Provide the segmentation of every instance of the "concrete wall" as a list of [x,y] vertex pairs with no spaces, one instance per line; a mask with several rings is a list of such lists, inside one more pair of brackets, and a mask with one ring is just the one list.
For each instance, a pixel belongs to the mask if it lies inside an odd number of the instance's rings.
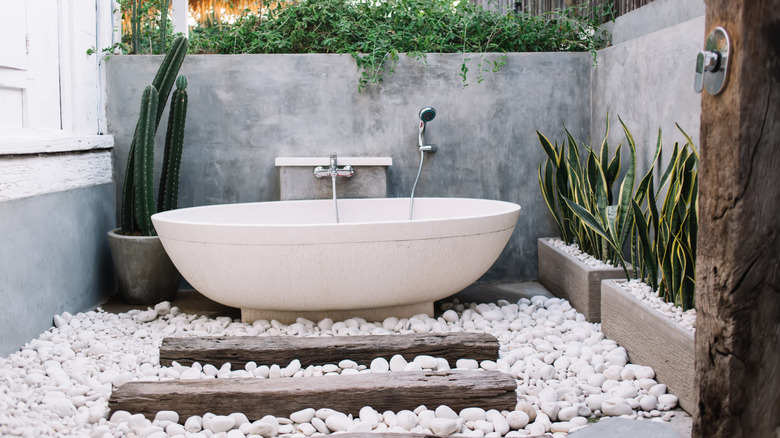
[[53,315],[68,311],[72,313],[89,309],[102,302],[114,291],[113,269],[105,232],[114,227],[114,183],[109,183],[54,193],[0,202],[0,221],[3,231],[3,243],[0,247],[0,264],[3,273],[0,277],[0,319],[0,356],[6,356],[51,326]]
[[0,64],[0,120],[0,227],[3,231],[0,250],[0,356],[9,354],[51,326],[53,315],[67,311],[73,313],[93,308],[114,291],[113,271],[105,233],[113,227],[115,202],[110,149],[114,138],[102,134],[106,128],[103,107],[103,73],[98,54],[85,55],[86,48],[95,47],[97,52],[111,44],[111,8],[103,2],[56,2],[56,7],[40,8],[41,1],[6,2],[2,21],[21,36],[15,47],[12,40],[3,41],[3,56],[16,51],[18,64]]
[[[563,136],[563,121],[577,137],[586,138],[589,131],[589,82],[592,59],[586,53],[558,53],[550,54],[510,54],[500,72],[486,75],[482,84],[473,80],[464,88],[458,75],[463,55],[428,55],[426,64],[402,55],[394,73],[380,86],[358,93],[358,72],[350,55],[292,55],[188,56],[181,70],[189,79],[189,104],[181,178],[180,206],[278,200],[278,171],[274,166],[275,156],[325,156],[329,154],[393,157],[393,166],[388,169],[388,196],[408,197],[420,162],[417,146],[418,111],[424,106],[435,106],[438,115],[426,128],[426,142],[439,145],[439,152],[427,156],[416,196],[476,197],[517,202],[523,208],[515,233],[503,254],[483,280],[515,281],[537,278],[536,237],[557,233],[539,192],[536,172],[543,154],[535,134],[536,129],[554,137]],[[161,57],[112,57],[108,63],[108,130],[115,135],[115,181],[122,180],[143,86],[151,82]],[[164,124],[160,127],[158,147],[163,144]],[[474,61],[468,67],[477,71]]]
[[[698,144],[701,108],[701,98],[693,89],[696,56],[704,45],[704,6],[701,0],[658,0],[617,19],[614,27],[613,41],[620,42],[598,52],[597,64],[592,77],[592,103],[591,136],[597,146],[604,137],[608,112],[610,119],[610,146],[612,150],[625,138],[617,117],[621,117],[630,130],[637,144],[637,171],[643,174],[647,171],[654,154],[659,128],[662,128],[662,139],[665,150],[661,161],[666,164],[675,142],[685,142],[684,137],[675,126],[677,122]],[[623,160],[628,163],[627,148],[624,148]]]

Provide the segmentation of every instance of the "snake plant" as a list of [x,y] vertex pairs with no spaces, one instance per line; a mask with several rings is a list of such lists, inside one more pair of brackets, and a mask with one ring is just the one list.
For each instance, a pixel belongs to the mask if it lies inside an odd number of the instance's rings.
[[[607,142],[609,124],[599,154],[585,144],[585,166],[580,163],[580,146],[567,130],[567,141],[559,147],[537,131],[540,142],[547,156],[539,168],[539,182],[543,197],[555,220],[564,241],[577,244],[582,250],[602,260],[620,264],[630,279],[626,254],[630,254],[632,275],[643,280],[652,287],[666,300],[687,310],[694,306],[696,240],[697,236],[697,170],[698,156],[692,139],[678,126],[688,142],[681,147],[676,143],[670,162],[661,177],[657,189],[653,185],[655,167],[659,166],[662,151],[661,132],[659,128],[653,162],[634,191],[636,176],[636,144],[632,133],[619,117],[630,152],[630,161],[620,187],[617,203],[613,205],[612,190],[621,166],[621,142],[611,159]],[[660,193],[666,193],[661,204]]]

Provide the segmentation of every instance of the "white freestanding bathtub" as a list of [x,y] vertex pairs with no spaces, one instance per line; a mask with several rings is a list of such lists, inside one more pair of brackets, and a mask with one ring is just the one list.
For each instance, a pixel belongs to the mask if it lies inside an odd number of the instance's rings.
[[247,322],[263,319],[293,322],[298,316],[316,321],[325,317],[344,319],[355,315],[376,322],[390,316],[407,317],[421,313],[433,314],[433,302],[462,290],[483,275],[497,259],[513,232],[520,210],[520,205],[501,201],[455,198],[415,198],[414,220],[409,220],[409,198],[374,198],[368,199],[344,199],[338,201],[341,223],[335,223],[333,200],[284,201],[221,205],[187,208],[155,214],[152,219],[163,246],[180,272],[193,287],[210,299],[242,310],[242,319]]

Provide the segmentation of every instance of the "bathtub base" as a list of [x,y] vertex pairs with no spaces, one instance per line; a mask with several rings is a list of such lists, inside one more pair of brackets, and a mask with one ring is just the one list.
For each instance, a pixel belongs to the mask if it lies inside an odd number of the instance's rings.
[[360,317],[369,322],[380,322],[390,317],[407,318],[420,314],[425,314],[432,317],[434,308],[433,302],[416,303],[408,305],[363,309],[341,310],[301,311],[281,311],[257,309],[241,309],[242,322],[252,323],[258,320],[276,320],[284,324],[295,323],[297,318],[304,318],[311,321],[316,322],[329,317],[334,321],[342,321],[354,317]]

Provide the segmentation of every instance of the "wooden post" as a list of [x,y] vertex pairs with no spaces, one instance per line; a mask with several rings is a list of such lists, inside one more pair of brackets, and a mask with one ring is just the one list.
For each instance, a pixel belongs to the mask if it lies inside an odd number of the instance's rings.
[[[695,343],[699,415],[694,419],[693,437],[779,437],[780,430],[780,1],[707,0],[706,33],[720,25],[730,34],[733,48],[728,84],[722,94],[716,96],[702,95],[700,186],[699,200],[700,222],[697,259],[697,327]],[[695,60],[691,59],[691,83],[693,78]]]
[[472,371],[451,370],[447,371],[381,373],[333,376],[267,379],[251,378],[238,378],[145,382],[129,382],[115,389],[110,397],[109,406],[112,410],[125,410],[132,413],[141,413],[151,420],[159,410],[175,410],[183,418],[210,412],[221,416],[240,411],[253,421],[268,415],[287,417],[293,412],[309,407],[318,408],[326,407],[357,416],[362,406],[371,406],[378,411],[412,409],[424,404],[432,408],[444,404],[457,411],[467,407],[480,407],[484,409],[513,410],[517,402],[516,388],[517,383],[510,375],[497,371]]
[[335,364],[344,358],[368,366],[373,359],[381,357],[389,359],[398,353],[411,362],[418,354],[446,358],[452,368],[460,357],[478,360],[498,360],[499,342],[494,336],[484,333],[457,333],[315,337],[291,337],[287,336],[265,337],[212,337],[200,338],[192,337],[164,338],[160,350],[160,365],[167,366],[176,361],[183,365],[191,365],[195,360],[203,364],[209,363],[218,367],[229,361],[233,367],[243,367],[249,360],[260,364],[285,366],[293,360],[298,358],[304,367],[311,365]]

